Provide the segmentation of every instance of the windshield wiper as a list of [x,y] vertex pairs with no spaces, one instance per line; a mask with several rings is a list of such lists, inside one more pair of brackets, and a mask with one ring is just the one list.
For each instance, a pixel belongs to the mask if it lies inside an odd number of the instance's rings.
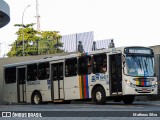
[[146,60],[144,60],[145,67],[147,72],[148,72]]
[[141,71],[142,69],[142,68],[139,58],[138,61]]
[[135,56],[131,56],[133,57],[133,59],[140,68],[142,70],[141,64],[139,59],[136,60]]

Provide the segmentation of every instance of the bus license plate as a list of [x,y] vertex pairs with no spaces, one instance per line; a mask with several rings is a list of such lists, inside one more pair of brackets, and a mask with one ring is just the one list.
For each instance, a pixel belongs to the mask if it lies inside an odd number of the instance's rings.
[[147,92],[147,89],[142,89],[142,92]]

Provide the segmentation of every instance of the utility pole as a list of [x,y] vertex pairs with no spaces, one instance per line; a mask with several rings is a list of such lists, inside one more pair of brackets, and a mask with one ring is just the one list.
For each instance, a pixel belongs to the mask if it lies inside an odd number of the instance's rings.
[[30,8],[30,5],[29,5],[27,6],[26,6],[23,12],[22,16],[22,34],[23,46],[23,56],[25,56],[24,47],[24,30],[23,30],[25,27],[23,20],[25,11],[29,6]]
[[35,16],[37,20],[37,31],[40,31],[40,19],[39,10],[38,6],[39,8],[38,0],[36,0],[36,16]]

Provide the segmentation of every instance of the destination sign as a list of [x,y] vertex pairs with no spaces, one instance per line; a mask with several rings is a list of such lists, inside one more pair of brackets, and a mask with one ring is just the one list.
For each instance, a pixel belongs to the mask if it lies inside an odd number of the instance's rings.
[[130,48],[125,48],[125,53],[136,54],[152,54],[153,53],[152,49],[147,48],[135,47],[136,48],[132,47]]

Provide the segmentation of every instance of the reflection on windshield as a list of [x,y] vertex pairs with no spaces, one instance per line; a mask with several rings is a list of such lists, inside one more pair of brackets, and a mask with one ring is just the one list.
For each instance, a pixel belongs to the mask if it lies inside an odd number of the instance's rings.
[[128,75],[133,76],[154,76],[154,65],[153,61],[154,57],[148,56],[127,56],[126,59],[126,72],[124,72]]

